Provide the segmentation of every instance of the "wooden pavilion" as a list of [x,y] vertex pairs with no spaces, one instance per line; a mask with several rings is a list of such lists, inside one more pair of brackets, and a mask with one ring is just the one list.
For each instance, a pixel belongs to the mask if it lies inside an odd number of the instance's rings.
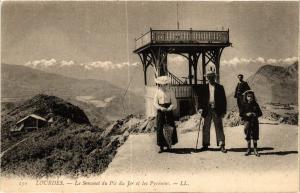
[[[135,48],[134,53],[138,54],[143,65],[145,92],[146,112],[146,116],[155,116],[155,111],[153,107],[153,97],[156,89],[155,85],[147,85],[147,70],[150,65],[155,69],[155,77],[166,75],[171,78],[171,89],[174,90],[178,104],[178,108],[174,113],[178,118],[187,115],[195,113],[195,105],[194,101],[201,101],[201,91],[204,87],[206,83],[205,74],[207,65],[211,63],[213,64],[217,75],[217,82],[220,82],[220,60],[223,50],[231,44],[229,40],[229,28],[227,31],[223,31],[185,30],[154,30],[150,28],[150,30],[135,40]],[[168,70],[168,65],[167,58],[168,54],[177,54],[186,58],[188,66],[188,81],[184,81]],[[202,79],[198,79],[198,63],[202,65]],[[195,100],[195,97],[200,97],[200,100]],[[198,92],[198,96],[194,94]]]
[[42,127],[43,127],[47,126],[47,122],[48,123],[46,119],[38,115],[34,114],[31,114],[23,118],[16,123],[16,127],[15,128],[11,128],[10,131],[13,132],[30,131],[38,129]]

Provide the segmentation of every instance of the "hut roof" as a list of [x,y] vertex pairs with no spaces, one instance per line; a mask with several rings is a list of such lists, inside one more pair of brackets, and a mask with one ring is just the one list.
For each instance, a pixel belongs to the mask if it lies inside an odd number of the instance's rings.
[[17,122],[17,124],[22,122],[30,117],[32,117],[32,118],[47,122],[48,121],[44,118],[35,114],[30,114],[32,115],[29,115],[23,118]]

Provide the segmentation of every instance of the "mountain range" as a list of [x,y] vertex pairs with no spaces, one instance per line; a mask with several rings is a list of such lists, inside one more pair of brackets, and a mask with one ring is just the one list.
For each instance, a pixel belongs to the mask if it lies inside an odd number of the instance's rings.
[[[34,69],[38,69],[45,72],[62,75],[67,77],[79,79],[87,79],[104,80],[117,87],[130,90],[132,92],[140,96],[144,96],[144,81],[142,65],[138,62],[124,63],[120,63],[116,64],[108,61],[103,62],[83,63],[79,63],[75,61],[57,61],[54,59],[49,60],[40,60],[28,62],[24,65]],[[292,64],[297,61],[296,57],[278,60],[272,59],[262,59],[264,58],[251,59],[237,58],[227,61],[221,61],[220,72],[220,79],[221,83],[225,88],[226,94],[229,95],[234,91],[237,81],[237,74],[243,74],[245,79],[247,79],[258,71],[262,66],[267,65],[280,66],[285,67]],[[173,55],[168,56],[168,70],[183,81],[188,75],[188,61],[181,56]],[[154,76],[152,67],[150,66],[147,71],[148,85],[154,85]],[[198,78],[202,80],[202,68],[199,60],[198,69]],[[212,66],[210,62],[207,67]]]
[[[255,93],[257,99],[259,103],[263,104],[268,103],[294,104],[298,104],[298,62],[295,62],[294,64],[286,66],[281,66],[265,65],[259,68],[256,73],[252,75],[246,80],[251,88]],[[233,96],[235,94],[231,93],[228,97],[229,108],[236,107],[236,102]]]
[[292,103],[297,104],[298,98],[298,62],[295,63],[286,67],[278,66],[266,65],[262,67],[253,75],[248,79],[249,84],[252,89],[257,93],[257,99],[264,103],[268,102],[279,103]]
[[117,119],[131,113],[139,114],[144,111],[144,98],[129,91],[127,92],[123,89],[103,80],[81,79],[72,78],[61,75],[46,72],[18,65],[2,64],[1,67],[1,89],[2,101],[15,101],[27,99],[37,94],[45,94],[57,96],[71,102],[85,110],[91,121],[99,119]]
[[[99,76],[108,80],[83,79],[83,75],[78,75],[79,79],[66,76],[59,74],[51,73],[18,65],[2,64],[1,68],[2,78],[1,87],[2,85],[2,101],[29,98],[37,94],[41,93],[58,96],[71,102],[81,107],[85,111],[92,123],[102,117],[112,121],[124,116],[124,114],[137,113],[139,114],[144,112],[143,83],[141,79],[138,66],[129,67],[127,74],[123,69],[116,69],[100,73]],[[291,65],[255,65],[242,65],[240,72],[238,66],[226,66],[221,67],[221,84],[223,84],[228,98],[228,103],[229,109],[236,106],[236,102],[233,96],[234,89],[237,83],[237,79],[235,75],[242,73],[246,76],[246,80],[255,92],[259,103],[291,103],[298,104],[298,61]],[[131,75],[133,77],[131,84],[140,90],[138,95],[130,91],[123,97],[128,86],[128,81],[124,80]],[[98,74],[95,70],[94,75]],[[118,82],[120,87],[116,86]],[[249,68],[249,71],[245,70]],[[92,75],[87,77],[93,77]]]

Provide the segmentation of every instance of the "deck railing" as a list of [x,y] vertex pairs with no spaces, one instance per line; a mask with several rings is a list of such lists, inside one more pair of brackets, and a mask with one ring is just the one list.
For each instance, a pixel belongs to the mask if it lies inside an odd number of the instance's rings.
[[192,86],[190,85],[171,85],[170,88],[174,91],[176,99],[177,98],[188,98],[192,97]]
[[151,29],[150,31],[144,34],[141,35],[143,36],[138,37],[140,38],[135,39],[135,44],[136,48],[139,48],[150,43],[151,43]]
[[[170,85],[170,89],[172,89],[174,91],[176,99],[177,98],[191,98],[193,95],[192,86],[190,85]],[[148,97],[153,98],[155,93],[157,89],[157,87],[155,86],[147,86],[145,96]]]
[[150,30],[150,31],[144,34],[140,37],[135,40],[136,42],[136,49],[151,43],[183,43],[202,44],[200,43],[209,44],[228,44],[229,42],[229,30],[225,31],[210,31],[200,30],[202,31],[196,30]]

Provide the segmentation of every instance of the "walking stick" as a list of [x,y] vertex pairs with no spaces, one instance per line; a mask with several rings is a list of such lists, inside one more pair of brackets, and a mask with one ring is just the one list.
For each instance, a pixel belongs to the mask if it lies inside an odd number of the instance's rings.
[[199,124],[197,137],[196,146],[195,150],[197,150],[198,143],[200,131],[201,124],[202,122],[202,118],[201,113],[202,115],[202,109],[199,113],[199,111],[197,111],[197,104],[195,98],[196,97],[193,97],[194,101],[193,99],[195,110],[200,116],[200,120]]
[[202,118],[200,113],[198,111],[198,113],[200,116],[200,120],[199,124],[197,137],[196,148],[195,148],[197,151],[198,142],[200,131],[201,124],[202,122]]

